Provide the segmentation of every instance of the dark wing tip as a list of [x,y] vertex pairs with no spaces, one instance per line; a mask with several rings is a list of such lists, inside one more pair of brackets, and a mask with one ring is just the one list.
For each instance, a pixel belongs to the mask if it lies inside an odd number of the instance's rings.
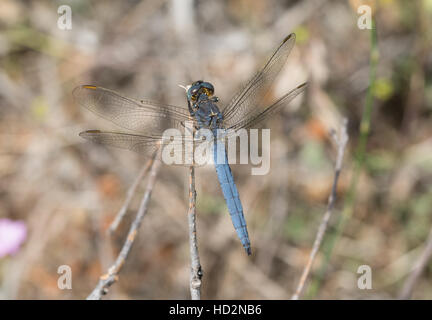
[[303,83],[296,87],[298,88],[295,89],[300,89],[304,88],[308,86],[308,82],[305,82]]
[[291,39],[291,37],[294,41],[296,38],[296,37],[295,33],[292,33],[290,34],[284,38],[285,39],[281,42],[284,43]]
[[85,130],[87,131],[80,132],[79,135],[80,137],[87,138],[93,134],[98,134],[102,132],[99,130]]
[[245,247],[245,250],[248,256],[250,256],[252,252],[251,251],[251,247],[249,246],[250,247]]

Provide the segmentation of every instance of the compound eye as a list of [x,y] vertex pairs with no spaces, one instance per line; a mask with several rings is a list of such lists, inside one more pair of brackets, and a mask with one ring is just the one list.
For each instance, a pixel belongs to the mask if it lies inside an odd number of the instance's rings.
[[205,94],[209,97],[211,97],[214,93],[214,88],[212,84],[208,82],[204,82],[202,85],[202,89]]
[[209,98],[210,97],[213,95],[214,91],[214,89],[212,88],[203,88],[203,90]]

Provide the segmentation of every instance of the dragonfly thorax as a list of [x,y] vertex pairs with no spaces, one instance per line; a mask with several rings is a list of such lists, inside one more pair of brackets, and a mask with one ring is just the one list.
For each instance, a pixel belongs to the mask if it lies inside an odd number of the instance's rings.
[[194,103],[193,108],[194,110],[192,116],[196,119],[199,128],[203,128],[212,129],[221,128],[223,118],[222,114],[217,106],[213,100],[213,99],[206,98],[201,96],[198,101]]

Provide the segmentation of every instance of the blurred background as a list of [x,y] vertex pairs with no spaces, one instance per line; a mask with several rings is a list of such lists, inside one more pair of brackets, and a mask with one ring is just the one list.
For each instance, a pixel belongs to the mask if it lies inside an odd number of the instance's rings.
[[[83,299],[89,294],[118,253],[140,201],[145,184],[140,187],[126,218],[112,238],[106,237],[106,230],[124,201],[128,189],[147,159],[129,151],[91,144],[81,139],[77,133],[87,129],[118,129],[74,103],[71,92],[76,85],[93,84],[109,88],[131,98],[143,98],[186,107],[184,90],[178,87],[202,79],[212,82],[223,105],[259,69],[283,38],[294,31],[298,40],[271,93],[274,99],[306,80],[310,84],[306,91],[265,125],[271,129],[271,169],[267,176],[251,176],[249,165],[236,165],[232,167],[244,208],[253,250],[251,258],[246,256],[232,226],[214,169],[210,166],[196,170],[198,242],[204,275],[202,297],[208,299],[289,299],[294,292],[308,257],[327,203],[333,181],[336,147],[329,134],[330,130],[339,130],[343,116],[348,119],[349,142],[338,187],[338,200],[321,249],[313,266],[303,299],[391,299],[399,296],[416,262],[424,252],[432,223],[432,62],[431,47],[432,1],[379,0],[375,1],[313,0],[235,0],[213,1],[174,0],[118,1],[27,1],[1,0],[0,9],[0,299]],[[106,299],[189,299],[188,169],[163,165],[157,179],[148,211],[126,264]],[[371,30],[358,28],[358,7],[363,4],[372,5],[377,28],[376,49],[371,47]],[[412,297],[422,299],[432,299],[432,267],[430,263],[416,282]],[[368,107],[372,107],[367,144],[364,154],[357,155],[361,120]],[[60,290],[57,285],[60,265],[69,265],[72,271],[72,290]],[[360,265],[369,265],[372,271],[372,290],[360,290],[357,285]],[[61,4],[72,8],[72,30],[61,30],[57,24]],[[378,60],[374,85],[369,88],[371,57]],[[367,105],[368,92],[373,100]]]

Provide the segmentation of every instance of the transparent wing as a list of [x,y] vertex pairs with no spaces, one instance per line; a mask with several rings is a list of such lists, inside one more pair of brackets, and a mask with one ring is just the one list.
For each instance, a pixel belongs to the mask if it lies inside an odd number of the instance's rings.
[[256,118],[262,111],[260,107],[274,80],[285,63],[295,43],[295,34],[291,34],[285,38],[272,55],[261,71],[258,72],[246,85],[230,102],[223,110],[224,124],[227,127],[233,127],[240,123]]
[[132,134],[111,132],[104,132],[97,130],[90,130],[79,133],[79,136],[83,138],[99,144],[107,145],[119,148],[127,149],[143,154],[147,154],[150,156],[159,149],[161,139],[156,137],[151,137]]
[[253,117],[248,117],[238,122],[234,125],[228,128],[229,129],[237,130],[243,128],[247,129],[252,128],[256,128],[263,124],[262,123],[272,115],[277,112],[291,101],[306,89],[308,83],[303,83],[283,96],[271,105],[263,109],[264,110]]
[[171,165],[190,166],[192,165],[197,166],[199,165],[193,162],[192,153],[187,152],[187,150],[191,150],[190,143],[193,143],[195,148],[199,146],[202,148],[208,146],[212,140],[194,140],[191,138],[180,136],[178,141],[165,139],[159,136],[148,136],[133,134],[114,132],[105,132],[97,130],[89,130],[79,133],[80,136],[85,139],[96,143],[119,148],[126,149],[133,151],[148,157],[152,156],[159,148],[163,148],[161,154],[157,153],[157,158],[161,160],[168,155],[164,153],[164,149],[167,148],[166,152],[168,152],[172,158],[174,150],[181,153],[181,158],[178,163],[170,163]]
[[77,86],[73,91],[73,95],[79,104],[103,118],[108,120],[121,127],[130,130],[146,135],[162,135],[163,131],[168,128],[180,128],[185,121],[192,120],[187,109],[180,107],[157,103],[143,100],[139,101],[124,97],[114,91],[100,87],[89,85]]

